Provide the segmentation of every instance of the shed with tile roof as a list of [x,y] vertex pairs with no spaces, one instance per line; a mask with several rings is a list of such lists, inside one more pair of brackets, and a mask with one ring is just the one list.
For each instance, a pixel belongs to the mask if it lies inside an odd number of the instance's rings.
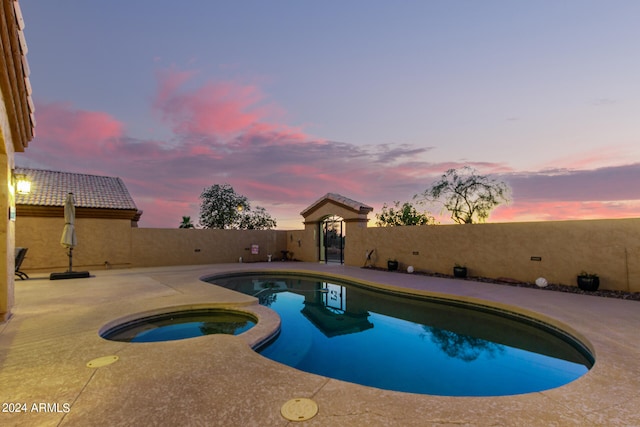
[[25,175],[31,182],[31,192],[27,194],[16,194],[16,210],[15,241],[17,246],[29,248],[23,264],[24,269],[43,269],[49,271],[61,271],[68,262],[65,249],[59,244],[64,224],[64,203],[68,192],[74,193],[76,212],[76,231],[79,243],[74,251],[74,267],[88,269],[118,267],[126,267],[131,265],[131,253],[132,229],[136,227],[141,214],[121,178],[68,172],[23,168],[16,168],[16,172]]

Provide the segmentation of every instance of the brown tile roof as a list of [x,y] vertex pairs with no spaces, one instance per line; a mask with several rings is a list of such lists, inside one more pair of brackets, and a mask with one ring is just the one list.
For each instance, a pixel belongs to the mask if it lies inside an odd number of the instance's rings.
[[28,143],[34,137],[35,119],[34,113],[35,109],[32,97],[32,88],[30,82],[30,70],[26,56],[28,52],[27,44],[24,34],[25,24],[18,1],[1,1],[0,8],[0,28],[2,28],[0,40],[0,88],[7,114],[9,118],[9,125],[15,152],[23,152]]
[[23,168],[18,167],[14,170],[16,174],[25,174],[31,181],[31,191],[28,195],[16,194],[16,205],[41,206],[63,206],[68,192],[74,193],[76,207],[107,209],[138,210],[124,183],[121,178],[74,173]]

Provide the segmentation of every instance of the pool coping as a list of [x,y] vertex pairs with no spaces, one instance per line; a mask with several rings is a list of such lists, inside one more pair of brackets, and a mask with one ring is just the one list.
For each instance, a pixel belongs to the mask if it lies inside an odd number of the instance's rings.
[[[297,263],[265,263],[257,264],[228,264],[99,271],[92,278],[68,280],[64,284],[35,279],[16,284],[16,305],[13,318],[0,326],[2,401],[70,403],[70,412],[0,414],[0,420],[19,425],[66,425],[152,423],[206,423],[210,425],[289,425],[279,412],[281,405],[295,397],[312,398],[320,407],[318,415],[304,423],[308,425],[442,425],[452,423],[467,425],[640,425],[639,404],[640,346],[635,338],[640,321],[640,302],[559,293],[451,279],[376,271],[347,266]],[[332,275],[404,289],[521,308],[556,322],[591,346],[597,362],[585,376],[562,387],[524,395],[493,397],[453,397],[420,395],[387,391],[348,383],[295,370],[261,357],[249,347],[265,337],[265,331],[253,331],[265,319],[274,320],[268,310],[262,310],[253,298],[199,281],[202,276],[219,272],[284,269]],[[238,336],[210,336],[170,343],[128,344],[107,342],[96,334],[101,325],[124,315],[171,306],[196,306],[204,304],[260,312],[257,326]],[[119,362],[97,369],[86,368],[86,361],[107,354],[119,354]],[[275,325],[265,320],[267,330]]]

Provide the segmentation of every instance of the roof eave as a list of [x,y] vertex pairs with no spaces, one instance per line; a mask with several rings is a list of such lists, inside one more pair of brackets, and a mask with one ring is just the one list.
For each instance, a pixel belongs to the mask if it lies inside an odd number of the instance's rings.
[[14,152],[23,152],[33,138],[35,125],[34,108],[31,96],[31,87],[29,79],[29,67],[26,59],[27,47],[23,32],[24,21],[17,1],[3,1],[0,7],[0,21],[4,24],[0,26],[0,85],[8,117]]
[[[137,209],[121,209],[80,207],[76,206],[76,218],[117,219],[124,219],[138,221],[142,213]],[[64,207],[60,206],[40,206],[16,204],[16,216],[21,217],[64,217]]]

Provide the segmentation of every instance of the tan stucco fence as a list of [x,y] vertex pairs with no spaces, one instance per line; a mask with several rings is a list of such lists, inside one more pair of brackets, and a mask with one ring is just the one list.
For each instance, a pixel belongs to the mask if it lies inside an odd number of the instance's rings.
[[377,267],[385,265],[388,258],[397,258],[401,269],[411,265],[416,269],[451,274],[455,263],[467,266],[469,275],[493,278],[509,278],[533,283],[538,277],[545,277],[549,283],[576,285],[576,277],[582,270],[599,275],[601,289],[632,291],[640,291],[640,219],[605,220],[474,224],[409,227],[373,228],[348,230],[346,241],[347,251],[346,263],[353,265],[364,265],[367,251],[373,249]]
[[[244,262],[267,261],[270,253],[274,259],[282,257],[281,250],[286,250],[285,231],[267,230],[172,229],[130,227],[132,222],[125,220],[90,218],[78,218],[75,223],[78,243],[73,252],[73,269],[94,269],[162,266],[239,262],[241,256]],[[29,248],[22,266],[25,271],[33,270],[56,271],[68,267],[68,258],[66,250],[59,243],[62,232],[63,218],[22,217],[18,219],[16,226],[16,246]],[[257,254],[252,253],[252,245],[257,245]]]
[[[601,289],[640,292],[640,218],[628,219],[423,226],[376,228],[364,227],[362,223],[346,223],[344,264],[364,267],[369,252],[373,266],[385,268],[388,258],[398,259],[402,271],[411,265],[417,271],[451,274],[454,264],[466,265],[470,275],[491,278],[506,278],[529,282],[543,276],[550,283],[575,285],[577,274],[583,270],[600,275]],[[73,257],[74,269],[97,269],[240,262],[265,262],[270,254],[274,262],[282,259],[282,251],[289,251],[289,256],[297,260],[313,262],[319,260],[317,223],[307,223],[304,230],[287,231],[277,230],[150,229],[132,228],[128,220],[77,219],[76,229],[79,242]],[[66,253],[59,243],[63,225],[63,218],[39,218],[21,217],[16,223],[16,246],[30,248],[22,267],[26,271],[64,271],[68,264]]]

